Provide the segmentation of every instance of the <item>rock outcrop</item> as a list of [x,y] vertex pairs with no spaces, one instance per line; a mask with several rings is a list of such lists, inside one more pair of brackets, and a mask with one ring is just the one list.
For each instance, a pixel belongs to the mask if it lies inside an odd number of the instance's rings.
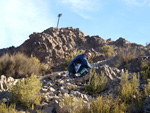
[[97,54],[94,60],[96,62],[102,60],[104,60],[104,58],[102,58],[102,54],[100,54],[100,48],[104,46],[105,45],[113,45],[113,46],[115,49],[116,52],[118,48],[122,47],[126,47],[130,45],[134,46],[132,47],[144,48],[144,46],[128,42],[123,38],[119,38],[118,40],[114,41],[110,39],[106,40],[105,40],[98,36],[89,36],[84,33],[78,28],[75,29],[71,27],[63,28],[54,28],[52,27],[47,29],[42,32],[35,32],[29,36],[31,38],[27,40],[24,43],[18,47],[12,47],[0,50],[0,55],[1,57],[4,53],[8,53],[12,54],[16,52],[22,52],[29,56],[32,56],[30,55],[37,57],[41,62],[51,64],[55,64],[63,60],[64,57],[68,55],[75,49],[81,49],[94,51],[92,52]]

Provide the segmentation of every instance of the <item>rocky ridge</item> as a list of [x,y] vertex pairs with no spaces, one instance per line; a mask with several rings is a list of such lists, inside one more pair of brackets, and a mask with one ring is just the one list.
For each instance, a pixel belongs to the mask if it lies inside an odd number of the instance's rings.
[[139,44],[131,43],[123,38],[120,37],[118,40],[114,41],[110,39],[105,40],[103,39],[99,36],[91,36],[87,35],[81,31],[79,30],[81,29],[77,28],[76,29],[71,27],[63,28],[54,28],[52,27],[47,29],[42,32],[35,32],[29,36],[31,38],[27,40],[23,43],[23,44],[16,48],[12,46],[13,47],[2,49],[0,49],[0,55],[1,57],[4,53],[8,53],[12,54],[16,52],[22,52],[29,56],[33,55],[34,56],[38,58],[41,62],[51,64],[51,65],[54,64],[58,63],[61,61],[75,49],[79,49],[90,50],[95,54],[95,62],[102,60],[104,60],[104,58],[100,52],[100,48],[104,46],[105,45],[112,45],[115,49],[115,51],[118,51],[118,48],[125,48],[129,46],[129,45],[134,48],[137,48],[145,54],[149,54],[145,49],[147,48]]
[[[107,77],[109,81],[104,91],[101,92],[100,95],[106,94],[109,95],[117,95],[117,89],[120,84],[121,75],[124,74],[124,69],[128,69],[130,73],[136,72],[136,73],[140,71],[141,67],[140,67],[142,62],[150,62],[150,51],[147,47],[127,41],[123,38],[119,38],[118,40],[114,41],[110,39],[105,40],[98,36],[89,36],[82,32],[78,28],[76,29],[70,27],[65,28],[59,28],[61,29],[53,28],[49,28],[40,33],[34,33],[30,35],[30,39],[26,40],[23,44],[16,48],[12,47],[0,50],[0,56],[7,52],[11,54],[18,52],[22,52],[30,56],[32,55],[37,57],[41,62],[51,64],[55,64],[61,61],[65,56],[69,55],[71,51],[78,48],[79,49],[91,50],[92,53],[96,55],[95,61],[91,66],[96,69],[96,72],[100,73],[102,70]],[[71,78],[68,76],[66,71],[62,71],[58,72],[53,72],[52,74],[48,74],[42,77],[41,76],[42,87],[41,92],[47,97],[42,102],[41,109],[49,113],[54,113],[58,112],[60,107],[59,103],[60,99],[66,96],[75,97],[79,97],[83,99],[85,103],[89,103],[93,97],[84,91],[84,85],[89,79],[89,75],[79,78]],[[129,46],[133,49],[137,49],[137,57],[127,64],[118,69],[116,65],[118,61],[118,57],[117,55],[111,58],[107,59],[103,55],[99,50],[101,48],[106,45],[110,45],[114,47],[116,53],[121,49],[126,50]],[[0,84],[0,104],[3,102],[9,102],[11,97],[11,93],[7,92],[9,88],[12,84],[16,85],[19,79],[15,79],[11,77],[7,78],[5,75],[1,75]],[[145,102],[144,111],[148,111],[150,104],[150,99],[148,96]],[[145,84],[141,84],[142,89]]]

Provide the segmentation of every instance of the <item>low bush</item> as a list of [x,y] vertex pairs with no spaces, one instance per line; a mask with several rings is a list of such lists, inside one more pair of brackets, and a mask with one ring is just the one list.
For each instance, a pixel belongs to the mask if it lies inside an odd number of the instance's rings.
[[138,57],[138,55],[136,49],[131,49],[133,48],[129,47],[126,49],[121,48],[118,52],[118,63],[115,65],[119,65],[117,67],[126,65],[127,64],[133,60],[134,58]]
[[12,89],[12,101],[16,103],[20,103],[26,107],[28,107],[29,108],[34,106],[35,105],[40,105],[41,97],[40,91],[42,84],[40,82],[39,78],[38,78],[34,75],[32,73],[31,77],[27,78],[25,79],[27,80],[18,81],[17,85],[13,86]]
[[108,97],[105,98],[101,96],[100,95],[97,99],[92,101],[91,106],[91,113],[110,113],[111,108],[112,104],[112,100],[107,98]]
[[83,99],[81,98],[71,97],[73,98],[69,97],[64,97],[64,98],[60,100],[60,108],[61,106],[59,113],[90,113],[88,106],[84,103]]
[[131,102],[133,99],[135,95],[137,97],[139,93],[138,89],[137,91],[139,84],[139,77],[138,79],[135,73],[134,73],[131,78],[131,80],[128,79],[129,73],[128,75],[128,71],[126,71],[126,74],[122,76],[121,83],[121,89],[120,93],[121,91],[121,96],[122,100],[124,100],[126,102]]
[[101,92],[103,90],[104,90],[105,87],[108,81],[107,77],[106,77],[102,71],[101,75],[97,74],[99,73],[96,73],[95,69],[91,70],[93,69],[90,70],[90,75],[88,76],[90,76],[88,84],[85,85],[85,91],[89,93],[90,94],[95,94]]
[[144,97],[143,93],[138,90],[139,84],[139,74],[138,77],[135,73],[130,75],[130,77],[127,70],[126,73],[123,77],[122,75],[121,84],[120,93],[122,102],[124,102],[128,105],[127,106],[128,111],[130,111],[134,108],[139,108],[137,109],[141,112],[142,111],[142,107],[144,103]]
[[127,106],[125,102],[119,102],[119,98],[117,98],[113,104],[112,109],[112,111],[111,109],[112,113],[127,113],[128,109],[127,110]]
[[15,78],[26,77],[32,74],[33,73],[37,75],[40,75],[41,73],[41,66],[40,62],[37,58],[33,57],[30,58],[21,53],[19,53],[12,55],[6,54],[1,57],[0,58],[0,75],[4,74],[5,75],[8,77],[10,76]]
[[2,103],[0,106],[0,113],[22,113],[20,112],[15,109],[16,106],[17,105],[13,104],[9,106],[5,105],[7,104]]
[[150,79],[150,63],[148,63],[142,62],[141,67],[142,68],[141,73],[143,77],[147,80],[148,79]]
[[115,55],[114,49],[113,46],[105,45],[107,46],[102,47],[102,49],[100,49],[101,52],[105,54],[106,58],[109,58]]
[[145,94],[146,96],[150,95],[150,79],[148,79],[148,83],[145,87]]

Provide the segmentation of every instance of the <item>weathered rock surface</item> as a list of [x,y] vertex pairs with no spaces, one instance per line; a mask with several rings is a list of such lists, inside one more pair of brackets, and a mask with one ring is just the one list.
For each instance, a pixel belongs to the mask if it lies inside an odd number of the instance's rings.
[[[150,62],[150,56],[149,58],[150,53],[149,44],[145,47],[134,43],[131,43],[123,38],[119,38],[118,40],[114,41],[110,39],[105,40],[98,36],[89,36],[82,32],[78,29],[79,28],[75,29],[71,27],[63,28],[59,28],[61,29],[51,27],[47,29],[40,33],[36,32],[30,35],[30,39],[26,40],[23,44],[16,48],[12,47],[4,49],[0,49],[0,56],[7,52],[12,54],[16,52],[22,52],[29,56],[33,55],[38,58],[42,62],[51,65],[55,66],[55,64],[59,63],[68,55],[75,49],[79,49],[90,50],[94,56],[92,67],[95,68],[98,73],[104,72],[105,76],[107,76],[108,80],[109,80],[107,85],[104,91],[99,94],[104,95],[104,94],[111,95],[116,95],[120,84],[121,75],[125,74],[124,73],[124,69],[128,69],[131,72],[139,72],[141,69],[141,62]],[[85,104],[91,102],[93,97],[84,91],[84,87],[85,83],[89,80],[89,74],[83,77],[77,78],[70,78],[65,71],[55,72],[41,77],[42,87],[41,92],[45,97],[41,104],[41,109],[48,113],[53,113],[58,112],[60,107],[59,105],[60,99],[61,99],[67,96],[72,97],[79,97],[83,99]],[[120,48],[126,50],[130,46],[132,50],[137,49],[137,58],[132,59],[127,65],[123,65],[121,69],[116,68],[116,64],[121,61],[118,61],[118,55],[108,59],[106,59],[104,54],[100,52],[100,48],[106,45],[113,45],[116,54]],[[17,84],[18,80],[11,77],[7,78],[3,74],[0,77],[0,104],[3,102],[8,102],[11,97],[11,93],[7,92],[10,87]],[[145,101],[144,111],[149,113],[149,96]]]
[[[51,27],[47,29],[42,32],[35,32],[29,36],[31,38],[27,40],[23,43],[23,44],[16,48],[14,47],[12,47],[4,49],[0,49],[0,56],[7,52],[11,54],[17,52],[22,52],[29,56],[33,55],[34,56],[38,58],[41,62],[51,64],[49,65],[53,65],[57,63],[61,63],[59,62],[64,60],[62,59],[66,57],[65,56],[71,54],[69,53],[75,49],[80,49],[91,50],[95,56],[94,60],[92,61],[96,62],[105,59],[103,55],[100,52],[100,48],[104,46],[105,45],[113,45],[116,51],[117,51],[118,48],[123,47],[125,48],[129,46],[129,45],[132,47],[144,48],[144,46],[133,43],[131,43],[127,41],[123,38],[119,38],[118,40],[114,41],[110,40],[112,39],[105,40],[98,36],[89,36],[84,33],[77,28],[75,29],[71,27],[63,28],[59,28],[61,29]],[[142,51],[147,53],[148,55],[147,51],[142,50]]]

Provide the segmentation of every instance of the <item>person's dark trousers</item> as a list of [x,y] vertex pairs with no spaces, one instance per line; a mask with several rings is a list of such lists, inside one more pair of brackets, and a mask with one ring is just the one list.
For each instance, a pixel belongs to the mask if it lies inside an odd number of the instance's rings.
[[69,73],[75,74],[76,73],[74,67],[73,63],[72,65],[69,65],[68,69]]
[[79,74],[84,75],[88,73],[88,70],[86,66],[81,66],[77,73],[81,73]]
[[[81,66],[77,73],[81,73],[79,74],[84,75],[88,73],[88,71],[86,67],[87,66]],[[72,65],[71,65],[68,67],[69,75],[70,73],[75,74],[76,73],[74,67],[73,63]]]

